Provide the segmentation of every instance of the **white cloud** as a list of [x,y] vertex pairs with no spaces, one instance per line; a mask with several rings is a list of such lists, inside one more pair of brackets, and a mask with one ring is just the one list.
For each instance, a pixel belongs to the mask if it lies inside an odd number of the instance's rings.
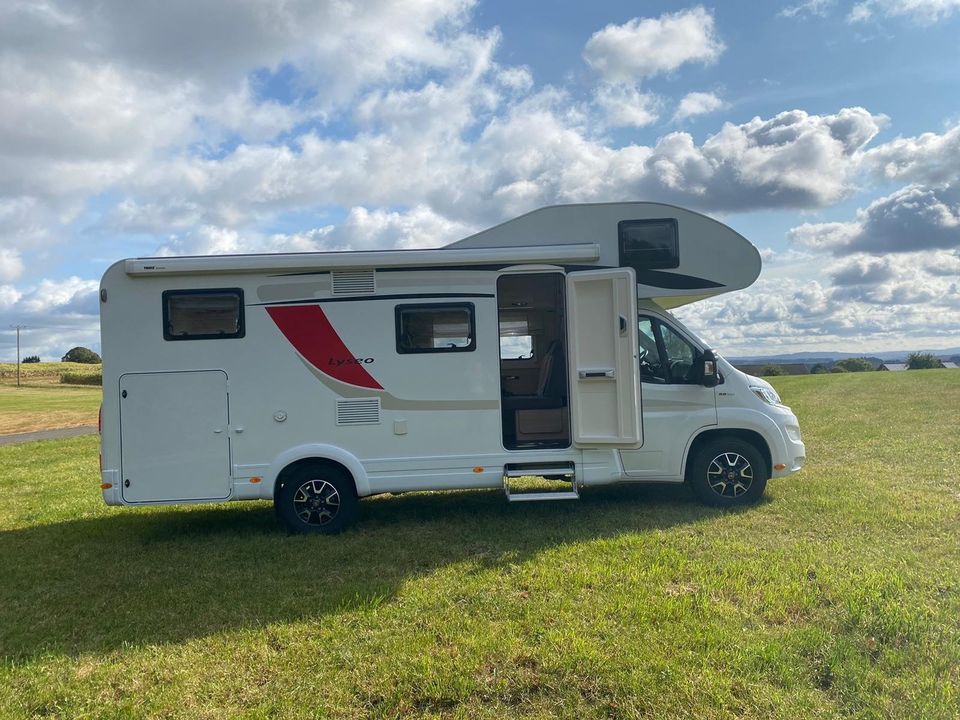
[[491,99],[488,85],[479,79],[460,88],[429,84],[418,90],[373,95],[363,106],[380,127],[349,140],[333,140],[310,133],[300,137],[297,145],[242,145],[222,159],[178,158],[142,174],[130,187],[152,203],[188,211],[193,203],[203,209],[205,224],[238,227],[261,215],[317,205],[412,207],[422,204],[447,217],[474,224],[487,224],[544,204],[636,197],[675,202],[713,211],[779,207],[819,208],[837,201],[850,192],[862,149],[885,119],[858,107],[823,116],[793,110],[768,119],[755,118],[738,126],[729,123],[699,146],[688,133],[670,133],[651,146],[629,145],[614,150],[588,134],[582,117],[562,92],[547,90],[510,105],[505,114],[492,116],[470,143],[461,134],[472,122],[460,104],[444,112],[430,112],[438,96],[450,93],[480,105]]
[[816,280],[772,279],[763,278],[746,290],[705,300],[679,309],[676,315],[726,355],[765,353],[774,354],[805,350],[825,350],[872,351],[956,345],[956,328],[960,323],[960,281],[955,277],[938,276],[925,270],[928,253],[917,253],[909,262],[888,264],[885,260],[854,258],[851,266],[840,264],[830,269],[843,284],[825,285]]
[[720,97],[713,93],[705,92],[691,92],[684,96],[681,100],[673,117],[673,122],[680,122],[686,119],[713,112],[722,109],[726,106],[724,102]]
[[885,17],[906,17],[922,25],[930,25],[945,19],[949,17],[960,9],[960,0],[865,0],[854,5],[849,14],[847,20],[852,23],[865,22],[878,15]]
[[24,268],[23,262],[18,251],[14,249],[8,249],[0,248],[0,282],[10,282],[16,280],[22,275]]
[[15,334],[6,328],[15,324],[26,326],[21,333],[21,355],[39,354],[43,360],[57,360],[73,346],[82,345],[95,349],[99,348],[99,331],[98,282],[75,277],[71,277],[61,280],[42,280],[37,285],[20,290],[10,285],[0,285],[0,359],[15,360]]
[[783,17],[790,18],[799,17],[824,17],[830,8],[835,4],[835,0],[804,0],[796,4],[785,7],[777,14]]
[[885,253],[899,253],[941,248],[947,249],[960,247],[960,186],[929,187],[918,185],[911,185],[874,201],[866,208],[858,210],[855,221],[843,223],[806,224],[790,230],[790,238],[806,247],[831,251],[838,256],[856,252]]
[[960,180],[960,123],[940,134],[929,132],[914,137],[898,138],[866,151],[863,158],[864,167],[886,180],[897,180],[930,185],[948,183]]
[[407,249],[439,247],[463,238],[481,228],[443,217],[424,205],[418,205],[405,212],[352,207],[342,222],[298,233],[285,234],[277,233],[267,235],[257,232],[242,232],[229,228],[205,225],[186,233],[168,238],[156,251],[157,256],[238,254],[245,253],[343,251],[350,250]]
[[608,82],[630,82],[672,71],[687,63],[712,64],[726,48],[716,33],[713,15],[701,5],[690,9],[662,15],[658,18],[635,18],[621,25],[610,24],[593,34],[586,44],[583,52],[584,60]]
[[595,92],[595,102],[602,112],[604,117],[604,122],[611,127],[643,127],[657,121],[659,109],[663,101],[654,94],[641,92],[633,85],[602,83]]

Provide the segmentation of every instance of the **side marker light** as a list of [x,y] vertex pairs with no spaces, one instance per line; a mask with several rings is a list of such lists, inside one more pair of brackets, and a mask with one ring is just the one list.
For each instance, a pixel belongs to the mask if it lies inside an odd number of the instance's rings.
[[780,471],[778,470],[783,470],[786,468],[786,464],[781,463],[779,464],[774,465],[774,469]]
[[113,487],[112,483],[102,483],[99,487],[103,490],[111,489]]

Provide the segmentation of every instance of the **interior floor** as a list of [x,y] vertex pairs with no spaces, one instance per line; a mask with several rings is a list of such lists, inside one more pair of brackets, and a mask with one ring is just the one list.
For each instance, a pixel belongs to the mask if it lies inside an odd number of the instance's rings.
[[570,446],[569,403],[565,335],[564,279],[561,274],[543,273],[504,276],[498,280],[498,303],[501,355],[500,365],[503,437],[504,447],[511,450],[546,448],[562,448]]

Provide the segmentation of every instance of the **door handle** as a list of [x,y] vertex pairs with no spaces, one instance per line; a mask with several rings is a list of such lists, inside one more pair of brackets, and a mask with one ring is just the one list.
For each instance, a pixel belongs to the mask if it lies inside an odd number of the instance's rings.
[[616,378],[616,373],[615,369],[600,369],[594,370],[579,370],[578,375],[579,379],[606,378]]

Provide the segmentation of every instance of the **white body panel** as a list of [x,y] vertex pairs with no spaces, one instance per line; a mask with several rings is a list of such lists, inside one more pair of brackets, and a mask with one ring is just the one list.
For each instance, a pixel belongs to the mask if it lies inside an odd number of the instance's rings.
[[[698,387],[650,389],[636,382],[636,302],[629,270],[615,269],[617,219],[668,216],[680,222],[680,267],[648,276],[635,286],[655,311],[751,284],[759,271],[759,256],[749,242],[716,221],[681,209],[644,202],[553,208],[533,213],[444,249],[417,254],[406,251],[128,260],[114,264],[100,283],[104,397],[101,445],[105,501],[118,504],[273,498],[275,479],[292,461],[322,457],[342,464],[353,478],[359,494],[500,486],[507,462],[575,463],[578,485],[682,479],[688,450],[698,433],[711,428],[750,428],[768,441],[774,462],[788,458],[785,474],[796,469],[804,447],[783,429],[797,424],[790,411],[763,406],[731,367],[723,366],[733,397],[717,395],[712,426],[709,409],[714,390]],[[567,366],[571,376],[570,447],[505,450],[501,398],[497,279],[507,273],[550,272],[564,274],[573,289],[578,276],[607,293],[607,300],[573,305],[567,342],[584,333]],[[164,339],[163,292],[227,288],[243,291],[243,337],[173,341]],[[475,323],[475,348],[462,352],[414,354],[399,353],[397,306],[431,303],[470,305]],[[613,382],[584,379],[583,386],[603,388],[588,402],[578,372],[598,364],[615,371]],[[606,356],[590,355],[606,343]],[[151,398],[138,405],[145,390]]]

